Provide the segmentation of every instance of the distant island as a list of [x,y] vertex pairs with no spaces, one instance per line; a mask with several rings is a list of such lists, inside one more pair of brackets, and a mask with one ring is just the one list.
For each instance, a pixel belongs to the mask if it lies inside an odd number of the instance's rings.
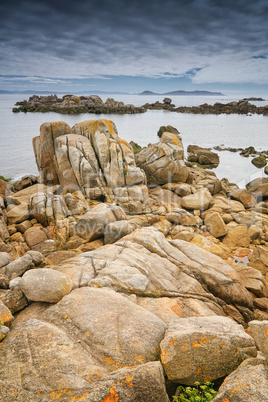
[[205,90],[201,91],[198,90],[194,91],[188,91],[180,90],[163,93],[157,93],[150,91],[147,90],[140,93],[137,95],[159,95],[164,96],[162,95],[177,96],[221,96],[226,96],[220,92],[216,92],[206,91]]

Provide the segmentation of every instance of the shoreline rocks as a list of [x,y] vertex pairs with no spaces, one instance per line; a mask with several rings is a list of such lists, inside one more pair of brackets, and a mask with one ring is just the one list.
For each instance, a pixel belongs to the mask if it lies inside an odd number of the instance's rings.
[[111,113],[126,114],[143,113],[147,111],[142,107],[135,107],[134,105],[116,101],[112,98],[108,98],[104,103],[99,96],[95,95],[86,96],[64,95],[61,99],[56,95],[42,96],[32,95],[27,102],[27,100],[17,102],[12,110],[14,113],[21,112],[55,112],[65,114],[96,113],[95,114],[107,113],[107,114]]
[[262,380],[261,398],[267,397],[268,385],[265,379],[268,363],[258,349],[267,357],[266,339],[268,310],[268,179],[258,178],[249,183],[246,189],[240,189],[226,179],[219,180],[212,171],[185,164],[183,145],[178,130],[171,126],[161,127],[159,131],[160,142],[133,152],[131,146],[119,137],[114,122],[104,119],[79,123],[72,128],[62,122],[44,123],[39,137],[34,138],[35,154],[40,173],[39,182],[29,176],[14,187],[3,185],[0,200],[0,323],[0,361],[0,398],[8,402],[32,400],[38,402],[56,399],[63,402],[70,399],[91,402],[110,401],[135,402],[146,401],[169,402],[179,383],[193,385],[196,380],[223,382],[217,395],[231,399],[233,384],[243,384],[250,396],[256,391],[252,367],[256,370],[256,378]]
[[[198,106],[182,106],[176,107],[174,104],[165,102],[162,103],[158,101],[151,104],[147,103],[142,106],[145,110],[167,110],[173,112],[182,113],[205,114],[244,114],[248,115],[255,114],[268,115],[268,105],[262,106],[257,106],[250,103],[248,99],[243,99],[238,101],[234,101],[226,104],[224,103],[217,102],[213,105],[205,103]],[[249,100],[255,100],[254,98]]]

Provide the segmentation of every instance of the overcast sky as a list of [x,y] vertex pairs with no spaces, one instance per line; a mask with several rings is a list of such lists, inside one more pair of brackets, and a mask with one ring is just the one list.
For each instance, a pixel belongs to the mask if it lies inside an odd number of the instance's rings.
[[1,22],[0,27],[0,89],[14,90],[35,89],[57,91],[71,91],[75,92],[100,90],[138,92],[146,89],[165,92],[180,89],[237,90],[242,88],[260,93],[268,93],[268,0],[262,0],[142,0],[45,0],[17,1],[10,0],[1,2],[0,9]]

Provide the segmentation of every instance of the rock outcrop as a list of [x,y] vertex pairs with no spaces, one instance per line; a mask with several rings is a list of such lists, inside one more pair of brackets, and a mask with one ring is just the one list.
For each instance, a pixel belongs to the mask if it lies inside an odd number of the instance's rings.
[[65,114],[95,113],[97,114],[106,113],[117,113],[121,114],[126,113],[130,114],[146,112],[146,109],[142,107],[136,107],[131,104],[125,104],[121,101],[116,101],[112,98],[108,98],[104,103],[99,96],[95,95],[85,96],[65,95],[61,98],[58,98],[57,95],[42,96],[32,95],[27,102],[27,100],[17,102],[15,106],[19,106],[12,109],[13,112],[55,112]]
[[[146,178],[143,171],[136,166],[133,151],[127,142],[119,138],[114,122],[104,120],[91,120],[76,124],[72,129],[64,123],[46,123],[41,126],[40,137],[35,137],[33,142],[37,165],[40,173],[41,181],[47,184],[60,184],[65,191],[81,191],[87,199],[99,199],[117,203],[129,212],[144,212],[147,197]],[[49,155],[49,160],[44,156]]]
[[159,129],[160,143],[136,151],[137,167],[131,147],[119,138],[114,124],[107,120],[81,122],[72,128],[64,123],[46,123],[41,127],[42,135],[34,140],[36,157],[40,172],[41,183],[35,183],[28,175],[15,187],[1,185],[0,211],[0,398],[8,402],[71,400],[94,402],[170,401],[179,383],[193,385],[195,381],[215,380],[219,383],[227,376],[215,400],[245,400],[248,394],[253,401],[264,401],[267,395],[267,349],[266,340],[268,316],[268,212],[267,179],[257,179],[248,184],[248,189],[240,189],[226,179],[219,180],[213,172],[184,163],[183,147],[178,131],[170,125]]
[[148,148],[143,149],[136,154],[136,163],[140,168],[144,170],[147,178],[148,185],[162,185],[167,183],[186,182],[189,174],[188,169],[184,162],[184,151],[181,138],[180,136],[169,132],[164,132],[161,136],[160,141],[156,144],[149,144]]

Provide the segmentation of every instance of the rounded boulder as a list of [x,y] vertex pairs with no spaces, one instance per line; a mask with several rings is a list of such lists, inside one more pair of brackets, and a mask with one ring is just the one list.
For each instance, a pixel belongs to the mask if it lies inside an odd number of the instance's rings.
[[69,277],[62,273],[48,268],[43,268],[41,269],[33,269],[28,271],[24,274],[20,283],[20,288],[28,300],[36,301],[40,301],[52,303],[56,303],[62,299],[65,295],[69,294],[72,288],[72,283]]

